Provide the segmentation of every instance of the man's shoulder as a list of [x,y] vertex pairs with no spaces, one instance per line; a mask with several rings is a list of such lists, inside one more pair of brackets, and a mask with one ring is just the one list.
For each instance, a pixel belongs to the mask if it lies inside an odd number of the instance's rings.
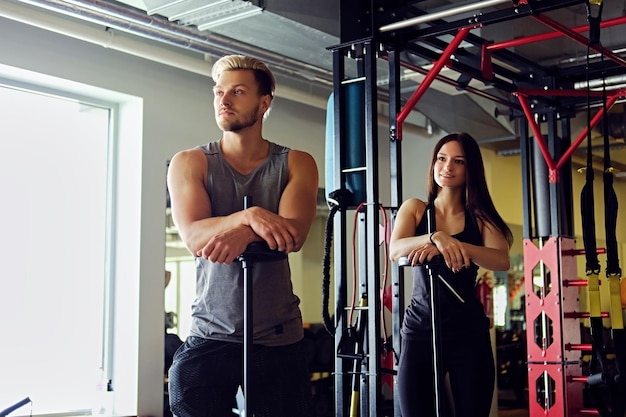
[[183,150],[176,153],[173,157],[170,162],[170,168],[178,166],[182,167],[187,166],[185,167],[201,166],[206,165],[207,161],[206,156],[206,149],[200,146]]
[[294,164],[298,165],[302,165],[302,168],[311,167],[315,167],[316,163],[314,159],[311,154],[303,150],[291,149],[288,154],[289,160],[290,165]]
[[172,159],[179,159],[196,158],[205,154],[206,150],[206,145],[202,146],[198,146],[178,151],[174,156]]

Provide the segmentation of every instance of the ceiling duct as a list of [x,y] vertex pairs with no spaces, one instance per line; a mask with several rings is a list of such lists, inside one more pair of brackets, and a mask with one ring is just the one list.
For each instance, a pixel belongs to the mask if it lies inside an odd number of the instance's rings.
[[194,27],[188,27],[172,23],[167,19],[157,15],[148,15],[143,11],[113,1],[97,0],[17,0],[19,2],[78,19],[101,25],[105,27],[119,30],[140,37],[208,55],[218,57],[228,54],[236,53],[253,56],[265,62],[278,72],[284,75],[301,77],[310,82],[317,83],[321,86],[328,86],[332,84],[332,68],[326,69],[310,63],[316,60],[299,60],[283,54],[274,52],[281,49],[270,49],[260,48],[257,43],[251,42],[245,43],[236,39],[214,33],[200,32]]
[[[254,45],[258,48],[269,51],[280,51],[281,55],[306,63],[313,63],[318,67],[332,72],[332,55],[326,48],[339,42],[339,38],[308,25],[284,16],[273,11],[273,7],[278,7],[272,2],[263,2],[262,6],[251,1],[236,0],[144,0],[148,15],[158,15],[166,17],[172,23],[184,26],[195,26],[200,32],[207,31],[228,38],[237,39],[237,41],[245,44]],[[308,72],[302,68],[298,73],[302,78],[309,79],[316,76],[314,72]]]
[[169,0],[144,0],[149,15],[159,14],[167,17],[170,21],[178,23],[185,26],[192,25],[198,26],[199,30],[204,30],[210,27],[210,25],[216,26],[230,22],[243,19],[253,14],[260,13],[263,9],[255,5],[249,1],[235,0],[215,0],[211,1],[203,0],[173,1]]

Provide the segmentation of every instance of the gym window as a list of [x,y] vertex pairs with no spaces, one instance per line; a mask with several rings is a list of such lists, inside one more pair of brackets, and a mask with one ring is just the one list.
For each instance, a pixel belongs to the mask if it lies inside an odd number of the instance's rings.
[[0,411],[28,397],[32,402],[16,411],[14,415],[45,414],[84,414],[90,412],[98,368],[109,369],[110,343],[110,284],[112,229],[113,140],[112,127],[114,105],[0,78],[1,140],[0,188],[2,192],[0,215],[3,221],[2,274],[0,281],[0,309],[3,319],[3,336],[0,345]]

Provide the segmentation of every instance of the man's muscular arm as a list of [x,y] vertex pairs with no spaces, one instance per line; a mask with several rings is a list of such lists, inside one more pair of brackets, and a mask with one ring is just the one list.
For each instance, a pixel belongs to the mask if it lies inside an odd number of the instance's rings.
[[205,180],[207,176],[206,160],[204,154],[198,150],[190,150],[178,153],[171,161],[168,176],[173,218],[188,249],[193,255],[203,257],[213,262],[230,263],[245,250],[249,243],[264,240],[270,248],[288,253],[300,250],[308,233],[316,213],[318,178],[317,168],[314,160],[308,153],[291,150],[288,157],[289,180],[281,198],[278,215],[256,206],[222,217],[211,217],[211,202],[207,195]]
[[278,214],[273,213],[259,207],[253,207],[246,210],[246,220],[254,232],[264,240],[270,248],[288,253],[300,250],[303,245],[316,214],[318,179],[317,167],[313,158],[307,153],[295,150],[290,150],[288,157],[289,180],[282,194],[279,204]]
[[289,154],[289,167],[290,179],[281,199],[279,209],[279,215],[289,221],[296,230],[293,251],[297,251],[301,249],[308,235],[311,226],[316,216],[317,204],[317,192],[319,184],[318,172],[316,164],[314,160],[310,154],[292,149]]
[[170,194],[173,220],[185,245],[191,254],[195,256],[201,256],[200,251],[214,238],[219,236],[228,243],[219,247],[211,260],[215,262],[223,262],[228,259],[231,261],[245,249],[249,243],[260,239],[246,223],[246,216],[244,211],[234,213],[228,216],[218,217],[212,217],[211,203],[206,191],[207,163],[204,153],[199,148],[178,152],[170,162],[168,173],[168,187]]

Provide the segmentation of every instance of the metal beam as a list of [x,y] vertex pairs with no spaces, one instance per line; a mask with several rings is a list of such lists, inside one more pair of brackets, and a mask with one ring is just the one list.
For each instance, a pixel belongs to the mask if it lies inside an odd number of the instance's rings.
[[433,13],[429,13],[424,15],[383,26],[379,28],[379,32],[386,32],[418,25],[422,23],[431,22],[435,20],[465,13],[476,10],[510,2],[510,0],[487,0],[479,2]]

